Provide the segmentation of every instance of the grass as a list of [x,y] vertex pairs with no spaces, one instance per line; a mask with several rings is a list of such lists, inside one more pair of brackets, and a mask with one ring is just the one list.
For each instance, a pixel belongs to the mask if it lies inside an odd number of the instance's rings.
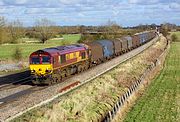
[[29,44],[25,43],[19,44],[14,44],[4,45],[0,45],[0,60],[3,60],[12,59],[13,52],[14,52],[17,47],[19,47],[22,51],[23,58],[26,58],[27,61],[29,56],[33,51],[37,51],[36,50],[45,48],[49,47],[58,46],[66,44],[70,44],[77,43],[77,42],[80,38],[80,34],[74,34],[72,35],[63,35],[63,39],[52,39],[47,41],[47,43],[43,44],[38,43],[34,44]]
[[50,40],[49,39],[47,43],[49,44],[53,44],[53,43],[61,45],[66,44],[72,44],[77,43],[78,40],[80,40],[81,36],[80,34],[66,34],[61,37],[63,38],[59,37],[61,38],[55,38]]
[[124,120],[128,122],[134,121],[141,122],[148,122],[146,121],[153,122],[176,122],[180,121],[180,108],[179,110],[180,104],[180,54],[180,44],[179,42],[175,42],[174,44],[173,42],[169,54],[165,63],[165,67],[161,73],[151,84],[147,90],[147,91],[137,102],[137,103],[128,114],[126,119]]
[[119,96],[123,94],[134,81],[136,81],[135,78],[139,78],[142,73],[147,67],[150,63],[150,59],[146,58],[150,56],[151,56],[151,60],[156,58],[158,57],[154,57],[153,53],[149,54],[149,52],[153,52],[159,49],[163,49],[164,47],[164,41],[160,41],[154,45],[150,48],[139,55],[128,61],[122,64],[121,64],[112,70],[106,73],[86,84],[70,93],[66,96],[61,97],[59,101],[57,99],[55,103],[50,103],[47,105],[30,111],[12,121],[21,122],[21,121],[38,122],[47,122],[52,121],[52,122],[56,121],[81,122],[96,121],[106,114],[107,111],[111,109],[113,104],[117,101],[118,97]]

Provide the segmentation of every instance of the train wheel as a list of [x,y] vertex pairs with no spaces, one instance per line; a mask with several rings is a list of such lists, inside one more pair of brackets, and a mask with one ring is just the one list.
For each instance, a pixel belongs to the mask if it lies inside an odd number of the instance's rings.
[[101,63],[101,60],[97,60],[97,65]]
[[60,80],[56,77],[54,82],[56,83]]
[[39,82],[35,79],[32,80],[32,85],[34,86],[39,84]]
[[61,76],[60,77],[59,75],[58,82],[62,82],[63,81],[63,77]]
[[68,78],[71,74],[71,70],[72,69],[68,68],[66,74],[66,75]]
[[82,65],[79,65],[78,68],[78,73],[82,72],[83,68]]
[[53,84],[53,80],[49,80],[51,81],[48,81],[48,85],[52,85]]
[[67,77],[67,75],[66,70],[63,70],[61,74],[61,76],[64,77],[62,78]]

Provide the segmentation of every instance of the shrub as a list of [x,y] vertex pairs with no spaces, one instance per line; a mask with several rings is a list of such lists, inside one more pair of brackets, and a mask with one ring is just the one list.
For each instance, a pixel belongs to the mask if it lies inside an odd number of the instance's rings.
[[17,46],[14,52],[13,57],[13,58],[18,61],[20,61],[22,58],[22,50],[18,47]]
[[176,34],[172,34],[171,37],[171,38],[173,42],[177,42],[178,40],[178,38]]

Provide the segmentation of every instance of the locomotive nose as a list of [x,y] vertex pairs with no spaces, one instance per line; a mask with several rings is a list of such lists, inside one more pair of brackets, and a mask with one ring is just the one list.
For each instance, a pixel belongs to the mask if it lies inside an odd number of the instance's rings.
[[34,64],[30,65],[31,72],[36,75],[41,75],[39,76],[44,75],[51,73],[53,69],[51,64],[35,65]]
[[45,73],[44,69],[40,68],[39,67],[39,71],[38,71],[40,75],[44,75]]

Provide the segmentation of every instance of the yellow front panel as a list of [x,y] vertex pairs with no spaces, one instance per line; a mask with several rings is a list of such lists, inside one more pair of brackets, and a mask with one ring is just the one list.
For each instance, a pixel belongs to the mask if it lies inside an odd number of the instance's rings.
[[[47,71],[45,70],[51,70],[51,73],[53,69],[52,64],[32,64],[30,65],[30,69],[31,71],[35,70],[34,74],[39,75],[49,74],[45,72]],[[50,72],[49,71],[49,73],[50,73]]]

